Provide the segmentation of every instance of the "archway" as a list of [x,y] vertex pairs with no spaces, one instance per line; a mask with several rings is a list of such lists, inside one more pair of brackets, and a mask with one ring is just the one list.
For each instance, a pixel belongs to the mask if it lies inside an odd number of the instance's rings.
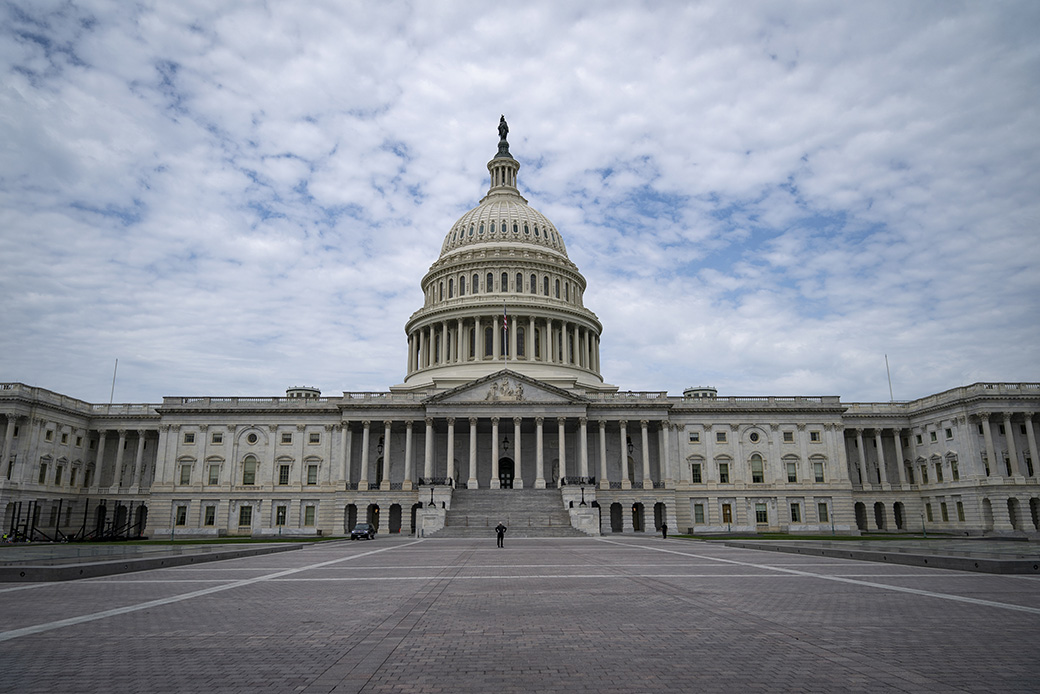
[[395,503],[390,506],[389,515],[389,523],[388,532],[392,534],[400,533],[402,522],[402,509],[400,505]]
[[121,504],[117,504],[115,512],[115,532],[119,534],[124,534],[128,528],[126,528],[128,517],[128,513],[127,508]]
[[414,536],[416,534],[417,526],[417,510],[422,507],[422,502],[418,502],[413,504],[411,508],[410,519],[410,534]]
[[358,512],[356,504],[347,504],[344,510],[344,531],[349,533],[357,523],[357,516]]
[[595,509],[597,513],[597,527],[602,533],[602,508],[598,502],[595,500],[591,502],[591,507]]
[[380,527],[379,523],[380,513],[380,507],[376,504],[373,503],[368,506],[366,516],[367,522],[371,524],[378,531]]
[[1030,509],[1031,519],[1035,529],[1040,530],[1040,499],[1035,497],[1030,500]]
[[882,530],[886,529],[886,517],[884,504],[880,502],[876,502],[874,505],[874,510],[875,524],[877,529]]
[[1013,529],[1016,530],[1020,530],[1019,513],[1019,503],[1017,499],[1012,497],[1008,499],[1007,504],[1009,520]]
[[645,532],[644,509],[644,505],[640,502],[635,502],[632,507],[632,518],[633,530],[636,532]]
[[499,460],[499,480],[501,489],[513,489],[514,472],[515,468],[513,459],[507,458],[503,458]]
[[616,533],[623,532],[623,509],[621,503],[615,502],[610,505],[610,526],[611,532]]
[[658,502],[654,504],[654,523],[655,531],[660,531],[661,527],[666,521],[666,505],[662,502]]
[[861,532],[867,531],[867,519],[865,505],[861,502],[857,502],[854,507],[857,527]]
[[107,520],[107,510],[106,506],[102,504],[103,505],[98,506],[96,510],[95,533],[100,536],[104,533],[105,527]]
[[147,524],[147,519],[148,511],[146,506],[142,505],[137,508],[135,515],[136,516],[135,520],[134,535],[137,537],[141,537]]
[[983,526],[985,530],[989,531],[993,529],[994,525],[992,506],[991,501],[987,498],[983,500],[982,508],[983,522]]
[[904,527],[904,506],[902,502],[895,502],[893,506],[894,519],[897,530],[902,530]]

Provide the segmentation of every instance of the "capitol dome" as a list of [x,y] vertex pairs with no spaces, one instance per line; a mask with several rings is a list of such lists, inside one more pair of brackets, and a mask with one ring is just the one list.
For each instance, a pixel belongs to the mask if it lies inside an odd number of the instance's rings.
[[454,387],[506,368],[563,388],[613,392],[617,387],[604,384],[600,374],[599,343],[602,327],[597,317],[582,304],[587,281],[568,257],[563,237],[547,217],[530,206],[517,187],[518,161],[511,156],[507,139],[508,127],[504,118],[500,121],[498,154],[487,163],[491,187],[476,207],[462,215],[445,235],[440,255],[422,280],[424,306],[412,315],[405,327],[409,343],[408,371],[404,384],[394,390],[442,389]]

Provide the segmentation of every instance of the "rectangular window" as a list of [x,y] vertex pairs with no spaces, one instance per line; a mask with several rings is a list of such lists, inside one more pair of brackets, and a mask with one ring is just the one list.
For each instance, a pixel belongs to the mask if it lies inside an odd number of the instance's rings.
[[791,523],[800,523],[801,519],[800,504],[796,503],[792,503],[790,508],[791,514]]
[[794,443],[794,431],[783,431],[783,442],[788,443]]
[[75,446],[81,448],[83,444],[83,440],[82,436],[77,436],[75,442]]
[[829,514],[828,507],[826,503],[821,502],[817,504],[819,521],[822,523],[828,522]]
[[722,521],[727,524],[732,523],[732,509],[731,504],[727,503],[722,505]]
[[276,509],[276,517],[275,526],[284,526],[286,523],[286,516],[287,506],[278,506]]
[[720,443],[724,443],[727,441],[727,437],[726,432],[722,431],[718,431],[720,432],[716,432],[716,441]]
[[246,460],[243,465],[243,472],[242,485],[254,485],[256,477],[256,461],[252,460]]
[[701,463],[693,463],[691,467],[691,477],[692,483],[698,484],[702,483],[702,470]]
[[49,442],[53,441],[54,437],[54,431],[50,429],[48,429],[45,433],[45,440]]
[[952,439],[953,437],[953,433],[952,428],[946,428],[945,431],[945,435],[946,439]]
[[70,476],[69,485],[73,487],[76,486],[77,477],[78,471],[75,467],[70,472]]
[[304,526],[310,527],[315,525],[315,506],[311,505],[307,505],[304,510]]
[[916,443],[919,445],[923,443],[922,436],[918,433],[915,437]]
[[185,432],[183,436],[183,443],[188,445],[195,444],[195,433],[191,432]]
[[307,485],[316,485],[318,482],[318,465],[312,465],[308,465],[307,474]]
[[793,462],[789,462],[786,464],[787,474],[787,480],[789,483],[793,483],[797,482],[797,463]]
[[703,504],[694,504],[694,520],[695,524],[705,524],[704,506]]
[[999,434],[1001,435],[1005,435],[1005,428],[1003,424],[1000,424],[999,427]]
[[934,430],[929,433],[930,438],[930,442],[936,442],[937,440],[937,434]]
[[951,461],[951,474],[953,481],[959,481],[959,470],[957,461]]
[[754,483],[763,483],[764,479],[763,462],[759,457],[751,461],[752,481]]
[[768,515],[766,503],[755,503],[756,524],[768,524]]
[[926,465],[921,465],[921,474],[922,484],[928,484],[929,482],[928,474],[928,470]]
[[813,462],[813,466],[814,478],[816,483],[825,483],[824,466],[823,462],[817,461]]
[[292,444],[292,432],[282,432],[280,440],[282,444]]
[[41,463],[39,472],[38,481],[39,484],[46,484],[47,466],[45,463]]
[[64,446],[68,444],[68,440],[69,438],[67,433],[62,433],[61,438],[61,442]]
[[926,503],[925,507],[926,509],[926,517],[929,522],[933,522],[933,516],[932,507],[931,503]]
[[220,466],[219,464],[210,464],[208,470],[208,485],[215,485],[219,484]]
[[239,511],[239,521],[238,525],[241,527],[247,527],[252,525],[252,506],[242,506]]
[[821,433],[818,431],[810,431],[810,442],[817,442],[817,443],[821,441]]
[[94,469],[88,468],[84,475],[84,480],[83,487],[89,487],[92,485],[94,474]]
[[320,432],[310,432],[308,442],[312,445],[316,444],[320,444]]
[[729,483],[729,467],[727,463],[719,463],[719,482],[725,484]]
[[184,526],[186,523],[187,506],[183,505],[180,505],[176,507],[175,525],[180,526]]
[[218,445],[222,444],[223,438],[223,434],[220,432],[215,432],[211,434],[211,444]]
[[[1032,461],[1030,457],[1026,455],[1025,459],[1025,463],[1027,470],[1027,475],[1031,477],[1034,476],[1034,470]],[[957,463],[953,463],[954,467]],[[956,470],[955,466],[953,470]]]
[[964,522],[965,520],[964,507],[962,501],[957,501],[956,504],[957,516],[959,521]]
[[937,483],[942,483],[944,480],[942,465],[941,463],[935,463],[936,479]]
[[279,465],[279,485],[288,485],[290,477],[290,465],[286,464]]
[[191,472],[191,464],[184,464],[180,466],[180,479],[179,483],[182,485],[186,485],[190,484]]
[[977,428],[978,428],[978,433],[980,436],[984,435],[984,428],[982,424],[980,423]]
[[941,517],[944,522],[948,522],[949,520],[947,503],[944,501],[940,503],[940,507]]
[[692,430],[689,434],[689,443],[700,443],[700,433]]
[[62,482],[64,467],[60,465],[56,467],[55,474],[54,484],[60,486]]
[[211,526],[215,525],[215,518],[216,508],[213,506],[206,506],[204,510],[204,526]]

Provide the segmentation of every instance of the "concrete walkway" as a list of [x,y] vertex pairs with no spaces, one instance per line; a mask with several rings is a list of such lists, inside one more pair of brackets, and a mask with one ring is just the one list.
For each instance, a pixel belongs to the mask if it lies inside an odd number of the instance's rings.
[[1040,670],[1032,645],[1040,629],[1040,577],[991,575],[750,550],[699,542],[627,536],[609,538],[506,540],[506,549],[495,549],[494,540],[421,540],[382,537],[374,542],[313,545],[297,551],[62,583],[11,583],[0,586],[0,692],[476,692],[907,691],[1036,691]]

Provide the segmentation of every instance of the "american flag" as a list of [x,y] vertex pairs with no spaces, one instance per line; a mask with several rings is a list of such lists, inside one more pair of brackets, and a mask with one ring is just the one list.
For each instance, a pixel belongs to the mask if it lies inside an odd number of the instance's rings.
[[503,330],[508,330],[508,319],[506,307],[504,304],[503,309]]

